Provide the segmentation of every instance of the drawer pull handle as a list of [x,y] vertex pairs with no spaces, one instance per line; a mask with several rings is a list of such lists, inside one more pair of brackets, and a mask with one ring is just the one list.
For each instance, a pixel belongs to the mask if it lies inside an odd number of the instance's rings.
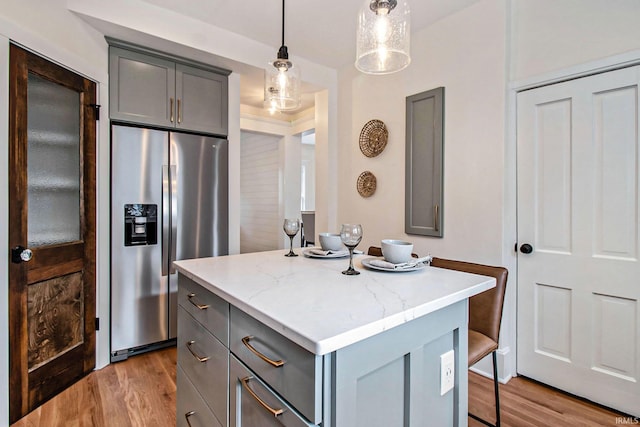
[[208,356],[200,356],[192,349],[192,345],[195,344],[195,340],[191,340],[186,343],[186,345],[188,349],[191,353],[198,361],[202,363],[205,362],[211,358]]
[[199,304],[192,299],[197,295],[194,293],[189,293],[187,296],[189,300],[189,302],[199,309],[200,310],[204,310],[210,307],[209,306],[208,304]]
[[277,417],[283,413],[284,411],[282,408],[278,409],[271,408],[268,404],[261,399],[249,386],[248,382],[253,378],[250,376],[241,379],[242,385],[247,391],[258,403],[275,417]]
[[187,423],[189,427],[191,427],[191,424],[189,418],[190,417],[195,414],[195,411],[190,411],[184,414]]
[[284,360],[273,360],[257,350],[250,344],[250,340],[254,338],[253,336],[247,336],[242,338],[242,342],[247,348],[261,359],[266,362],[275,367],[280,367],[284,365]]

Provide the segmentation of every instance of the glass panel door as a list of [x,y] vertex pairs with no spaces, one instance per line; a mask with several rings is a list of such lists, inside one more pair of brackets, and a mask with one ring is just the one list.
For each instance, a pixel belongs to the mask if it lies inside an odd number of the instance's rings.
[[29,247],[48,245],[81,240],[80,231],[80,96],[78,92],[29,73],[28,80],[28,166],[27,170],[28,202],[28,226],[27,238]]

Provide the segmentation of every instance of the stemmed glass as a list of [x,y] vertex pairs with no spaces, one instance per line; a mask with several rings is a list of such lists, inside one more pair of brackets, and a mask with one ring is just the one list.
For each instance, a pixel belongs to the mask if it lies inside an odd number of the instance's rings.
[[348,248],[349,252],[349,268],[341,273],[347,275],[357,275],[361,273],[353,268],[353,252],[355,248],[360,242],[362,238],[362,228],[360,224],[342,224],[340,235],[342,241],[344,245]]
[[292,251],[293,243],[293,238],[298,232],[300,228],[300,219],[285,219],[284,221],[283,228],[284,232],[289,236],[290,240],[290,249],[289,253],[285,254],[285,256],[290,257],[297,257],[298,255]]

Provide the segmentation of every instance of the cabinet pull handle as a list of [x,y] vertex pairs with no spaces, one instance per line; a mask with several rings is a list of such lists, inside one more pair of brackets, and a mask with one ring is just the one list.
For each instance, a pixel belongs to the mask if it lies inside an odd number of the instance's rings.
[[272,408],[265,402],[250,388],[248,382],[254,378],[250,376],[241,379],[242,386],[258,403],[275,417],[277,417],[285,411],[281,408],[277,409]]
[[437,203],[434,207],[434,231],[439,231],[439,221],[438,223],[439,215],[439,206]]
[[192,299],[197,295],[194,293],[189,293],[187,296],[190,303],[196,307],[200,310],[205,310],[210,307],[209,306],[208,304],[199,304]]
[[186,343],[187,347],[190,352],[198,361],[202,363],[205,362],[211,358],[208,356],[200,356],[192,349],[192,345],[195,344],[195,340],[191,340]]
[[181,124],[182,120],[181,109],[181,100],[179,99],[177,99],[177,123],[180,124]]
[[173,107],[174,102],[174,98],[172,97],[170,97],[170,122],[173,123],[174,121],[174,105]]
[[190,417],[195,414],[195,411],[190,411],[184,414],[187,423],[189,427],[191,427],[191,424],[189,418]]
[[266,362],[275,367],[280,367],[284,365],[284,360],[273,360],[266,356],[262,353],[257,350],[250,344],[250,340],[254,338],[253,336],[247,336],[242,338],[242,342],[247,348],[261,359]]

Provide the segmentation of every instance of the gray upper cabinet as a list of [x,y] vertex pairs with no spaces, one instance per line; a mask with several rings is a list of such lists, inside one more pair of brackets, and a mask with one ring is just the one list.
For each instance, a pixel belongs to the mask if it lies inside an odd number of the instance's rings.
[[164,59],[118,48],[110,47],[110,118],[117,120],[168,127],[174,127],[172,107],[176,97],[175,86],[175,63]]
[[405,233],[412,234],[439,237],[443,237],[443,171],[444,117],[444,88],[440,87],[435,89],[410,96],[406,98],[406,156],[405,199]]
[[201,132],[226,136],[228,131],[228,80],[227,75],[173,60],[174,59],[112,46],[110,46],[110,118],[114,120]]
[[226,135],[227,129],[228,93],[227,76],[218,74],[181,64],[176,64],[176,83],[177,109],[178,113],[176,119],[178,128],[194,130]]

